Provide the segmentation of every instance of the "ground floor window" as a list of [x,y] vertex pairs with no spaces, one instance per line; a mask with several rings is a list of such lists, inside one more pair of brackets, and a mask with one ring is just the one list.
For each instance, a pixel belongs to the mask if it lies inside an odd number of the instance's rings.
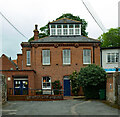
[[42,89],[51,89],[51,78],[48,76],[44,76],[46,77],[42,77]]

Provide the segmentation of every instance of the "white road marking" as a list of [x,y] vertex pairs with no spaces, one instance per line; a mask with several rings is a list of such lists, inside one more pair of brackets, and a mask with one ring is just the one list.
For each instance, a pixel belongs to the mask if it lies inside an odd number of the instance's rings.
[[16,110],[0,110],[1,111],[5,111],[3,112],[10,111],[18,111]]
[[75,104],[75,105],[71,107],[71,111],[73,115],[78,115],[76,111],[75,112],[75,108],[79,105],[80,105],[91,102],[92,101],[86,101],[81,103]]
[[16,113],[7,113],[10,115],[16,115]]

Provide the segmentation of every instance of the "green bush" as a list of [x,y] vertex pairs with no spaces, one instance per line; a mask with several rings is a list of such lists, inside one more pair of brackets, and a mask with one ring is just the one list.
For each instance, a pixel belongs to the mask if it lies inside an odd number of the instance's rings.
[[83,87],[84,94],[86,97],[87,98],[99,98],[99,90],[101,89],[105,89],[106,83],[106,74],[105,70],[97,65],[93,64],[91,64],[84,68],[81,68],[81,69],[78,75],[80,85]]
[[61,87],[60,82],[61,81],[57,80],[53,82],[52,83],[52,89],[54,89],[54,94],[57,95],[61,94],[59,90],[62,89],[62,85]]
[[70,75],[70,77],[72,88],[72,93],[76,96],[77,96],[80,89],[79,80],[78,79],[78,75],[77,71],[75,71],[71,74],[73,75]]

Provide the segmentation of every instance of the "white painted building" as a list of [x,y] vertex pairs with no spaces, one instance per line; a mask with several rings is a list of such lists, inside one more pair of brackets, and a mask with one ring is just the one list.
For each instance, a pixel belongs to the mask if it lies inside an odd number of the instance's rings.
[[115,68],[118,68],[119,73],[120,71],[120,47],[108,47],[104,48],[101,48],[101,65],[105,70],[107,73],[107,77],[106,92],[106,99],[109,101],[114,103],[116,99],[115,92],[115,83],[116,85],[115,81],[116,83],[115,79],[114,74],[117,69]]
[[107,47],[105,48],[101,48],[101,59],[102,57],[101,62],[102,66],[105,70],[107,73],[112,73],[116,71],[116,69],[117,67],[120,72],[120,47]]

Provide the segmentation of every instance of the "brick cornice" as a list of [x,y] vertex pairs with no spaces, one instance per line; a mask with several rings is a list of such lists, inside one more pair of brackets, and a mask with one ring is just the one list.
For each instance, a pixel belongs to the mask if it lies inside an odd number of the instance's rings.
[[36,48],[39,47],[52,47],[50,46],[57,48],[63,46],[73,46],[77,48],[80,46],[92,46],[97,47],[101,45],[98,43],[42,43],[44,44],[40,43],[41,44],[35,43],[37,44],[31,44],[31,46]]

